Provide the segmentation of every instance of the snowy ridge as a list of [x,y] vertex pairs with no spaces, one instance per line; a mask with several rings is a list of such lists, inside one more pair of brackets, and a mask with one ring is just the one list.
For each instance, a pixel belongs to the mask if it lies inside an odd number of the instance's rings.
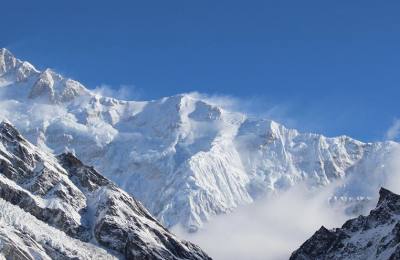
[[[100,259],[109,257],[111,253],[121,259],[167,259],[176,260],[191,259],[195,260],[210,259],[199,247],[188,242],[179,240],[150,215],[146,209],[137,201],[101,175],[94,168],[85,165],[71,153],[64,153],[56,157],[48,152],[44,152],[30,143],[8,122],[1,122],[0,127],[0,198],[8,202],[0,202],[6,210],[18,207],[26,212],[24,222],[18,222],[19,218],[14,215],[10,216],[4,212],[5,224],[0,233],[0,238],[8,247],[7,251],[11,255],[17,251],[28,254],[32,250],[22,245],[37,243],[34,250],[54,258],[67,258],[90,259],[97,258],[95,253],[99,255]],[[28,228],[28,233],[21,236],[21,241],[17,241],[13,238]],[[74,253],[81,247],[89,247],[88,252]],[[65,242],[81,240],[64,246],[62,238],[68,236]],[[55,246],[47,249],[47,243]],[[58,255],[51,250],[61,251]],[[29,228],[25,227],[20,223],[25,223]],[[104,247],[108,252],[99,248]],[[16,222],[11,222],[14,217]],[[50,239],[54,236],[54,242]]]
[[352,198],[373,196],[375,190],[370,190],[364,180],[367,173],[380,171],[382,164],[399,145],[393,142],[377,143],[363,143],[345,136],[330,138],[317,134],[303,133],[287,128],[273,121],[248,118],[245,114],[226,110],[207,100],[188,94],[183,94],[151,101],[124,101],[98,95],[88,90],[78,82],[65,78],[51,70],[39,71],[33,68],[22,81],[18,80],[17,71],[22,63],[5,50],[0,51],[0,67],[3,72],[0,77],[0,119],[8,119],[26,136],[28,140],[42,149],[57,154],[67,151],[73,153],[85,163],[93,166],[145,205],[155,217],[168,227],[180,224],[190,231],[195,231],[213,215],[229,212],[240,205],[250,203],[261,196],[278,192],[305,180],[311,188],[323,186],[339,179],[350,179],[357,188],[346,186],[337,191],[336,197]]
[[329,230],[322,226],[318,231],[297,250],[293,253],[290,259],[294,260],[299,259],[303,260],[336,259],[400,259],[400,196],[382,188],[379,193],[380,197],[376,208],[371,211],[368,216],[360,216],[357,218],[349,220],[340,228]]

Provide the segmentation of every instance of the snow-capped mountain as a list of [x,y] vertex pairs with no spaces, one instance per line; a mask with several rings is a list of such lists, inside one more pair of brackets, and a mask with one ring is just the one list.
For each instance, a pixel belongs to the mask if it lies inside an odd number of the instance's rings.
[[101,175],[94,168],[85,165],[71,153],[65,153],[56,157],[49,153],[42,151],[30,143],[9,123],[1,122],[0,127],[0,205],[0,255],[13,259],[41,259],[163,259],[177,260],[182,259],[211,259],[198,247],[188,242],[179,240],[150,215],[146,209],[137,201]]
[[344,259],[400,259],[400,196],[382,188],[379,193],[380,197],[376,208],[371,211],[369,215],[349,220],[340,228],[329,230],[322,226],[319,230],[298,249],[292,255],[290,259],[295,260],[301,260]]
[[[383,163],[398,146],[396,142],[372,143],[363,143],[345,136],[329,138],[317,134],[301,133],[269,120],[253,119],[242,113],[226,110],[209,100],[188,94],[183,94],[152,101],[125,101],[97,95],[78,82],[64,77],[49,69],[40,72],[30,64],[17,59],[8,51],[3,48],[0,52],[0,119],[7,119],[17,126],[29,141],[43,149],[55,153],[72,152],[85,163],[94,167],[144,204],[156,218],[169,227],[179,224],[191,231],[195,231],[213,215],[228,212],[240,205],[250,203],[262,195],[275,192],[305,181],[312,187],[327,185],[336,180],[351,177],[356,187],[343,186],[335,198],[346,200],[353,198],[372,196],[374,191],[364,182],[371,173],[380,171]],[[382,180],[377,176],[377,184]]]

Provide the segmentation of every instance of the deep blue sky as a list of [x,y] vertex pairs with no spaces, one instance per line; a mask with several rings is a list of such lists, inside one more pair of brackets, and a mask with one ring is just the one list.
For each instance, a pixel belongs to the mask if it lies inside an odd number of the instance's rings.
[[0,47],[7,47],[18,57],[29,61],[40,68],[50,67],[91,87],[107,84],[117,88],[121,85],[134,85],[142,99],[152,99],[184,92],[197,91],[210,94],[229,95],[247,100],[256,99],[254,111],[268,110],[272,105],[278,105],[276,117],[303,130],[317,131],[329,135],[347,134],[366,141],[382,139],[394,119],[400,116],[399,102],[400,92],[400,1],[203,1],[184,0],[180,1],[37,1],[2,1],[0,15]]

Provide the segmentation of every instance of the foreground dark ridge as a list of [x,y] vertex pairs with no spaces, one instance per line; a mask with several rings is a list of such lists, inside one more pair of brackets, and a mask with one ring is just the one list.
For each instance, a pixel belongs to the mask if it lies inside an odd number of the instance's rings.
[[294,252],[290,258],[292,260],[312,260],[339,259],[400,259],[400,196],[382,187],[379,192],[380,197],[376,208],[372,210],[368,216],[360,216],[354,219],[349,220],[340,228],[329,230],[322,226],[319,230],[298,249]]
[[[116,257],[122,259],[210,259],[199,247],[188,242],[179,240],[150,215],[146,209],[137,201],[100,174],[93,168],[85,165],[71,153],[62,154],[56,157],[41,150],[27,141],[11,124],[2,121],[0,129],[0,205],[3,209],[0,215],[0,254],[6,258],[27,259],[90,259],[97,258],[110,259]],[[49,230],[50,234],[43,234],[43,229]],[[20,209],[28,213],[21,213]],[[22,216],[20,221],[18,214]]]

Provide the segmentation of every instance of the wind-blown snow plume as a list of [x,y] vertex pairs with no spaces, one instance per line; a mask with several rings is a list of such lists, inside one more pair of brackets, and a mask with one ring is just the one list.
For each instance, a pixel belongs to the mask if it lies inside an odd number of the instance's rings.
[[106,97],[111,97],[122,100],[137,100],[141,98],[141,92],[136,86],[132,85],[121,85],[117,87],[114,87],[106,84],[102,84],[102,85],[95,87],[97,88],[92,89],[92,92],[98,95]]
[[392,124],[390,128],[387,130],[386,134],[386,138],[389,140],[393,140],[399,137],[400,133],[400,119],[395,119]]
[[[291,107],[289,103],[278,103],[269,101],[264,97],[243,97],[239,98],[234,96],[221,94],[208,94],[196,92],[192,92],[187,94],[195,99],[203,100],[209,104],[222,108],[228,111],[233,111],[246,114],[251,117],[257,118],[270,119],[283,123],[287,126],[296,127],[298,122],[288,114]],[[302,122],[303,127],[305,122]]]

